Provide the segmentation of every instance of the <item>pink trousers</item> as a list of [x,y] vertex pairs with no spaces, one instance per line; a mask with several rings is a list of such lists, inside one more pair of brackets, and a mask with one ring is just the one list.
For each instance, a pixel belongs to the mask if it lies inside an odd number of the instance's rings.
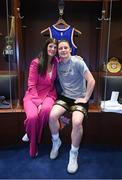
[[49,114],[51,110],[54,103],[54,100],[52,98],[48,97],[46,97],[42,104],[41,109],[39,113],[38,112],[37,106],[30,100],[29,99],[24,101],[24,109],[27,117],[24,123],[25,125],[26,131],[29,138],[30,146],[30,155],[31,157],[35,157],[38,152],[38,144],[40,143],[42,135],[43,129],[46,125],[49,119]]

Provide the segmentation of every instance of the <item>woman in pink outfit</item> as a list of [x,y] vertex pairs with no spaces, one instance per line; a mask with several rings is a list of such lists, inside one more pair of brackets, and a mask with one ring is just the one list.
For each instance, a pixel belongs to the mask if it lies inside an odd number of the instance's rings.
[[26,115],[26,119],[24,123],[26,129],[27,137],[29,138],[30,146],[30,156],[35,158],[38,154],[38,144],[40,143],[44,126],[48,123],[49,114],[55,101],[57,97],[56,90],[54,86],[54,82],[56,78],[57,68],[57,60],[55,56],[57,52],[57,40],[51,38],[46,41],[46,42],[42,52],[41,53],[37,59],[32,60],[31,65],[30,63],[28,82],[28,86],[24,99],[23,98],[24,104],[24,108]]

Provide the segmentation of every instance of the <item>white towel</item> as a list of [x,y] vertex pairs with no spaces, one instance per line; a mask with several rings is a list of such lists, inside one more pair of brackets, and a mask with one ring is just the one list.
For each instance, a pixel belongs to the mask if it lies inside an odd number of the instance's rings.
[[119,102],[118,104],[118,101],[113,101],[109,100],[107,101],[101,101],[101,107],[102,111],[107,112],[113,112],[118,113],[122,113],[122,106]]

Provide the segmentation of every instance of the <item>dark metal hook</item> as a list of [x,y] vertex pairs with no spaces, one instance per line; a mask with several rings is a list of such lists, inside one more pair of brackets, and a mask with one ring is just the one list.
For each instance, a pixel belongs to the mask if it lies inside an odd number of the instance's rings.
[[98,18],[99,21],[105,20],[103,21],[109,21],[110,19],[111,18],[106,18],[105,15],[106,11],[104,10],[102,10],[102,14],[101,18]]
[[23,17],[25,16],[21,16],[20,13],[20,8],[17,8],[18,13],[18,17],[21,19],[25,18]]

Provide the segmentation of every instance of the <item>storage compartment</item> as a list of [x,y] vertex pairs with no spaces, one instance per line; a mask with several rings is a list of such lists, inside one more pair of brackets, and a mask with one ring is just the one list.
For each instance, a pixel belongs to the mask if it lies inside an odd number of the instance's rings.
[[[110,100],[112,92],[113,91],[117,91],[119,92],[119,96],[118,101],[120,97],[121,99],[122,97],[122,76],[103,76],[102,80],[103,86],[101,87],[104,87],[102,90],[102,100]],[[106,87],[106,95],[105,93],[105,89]]]

